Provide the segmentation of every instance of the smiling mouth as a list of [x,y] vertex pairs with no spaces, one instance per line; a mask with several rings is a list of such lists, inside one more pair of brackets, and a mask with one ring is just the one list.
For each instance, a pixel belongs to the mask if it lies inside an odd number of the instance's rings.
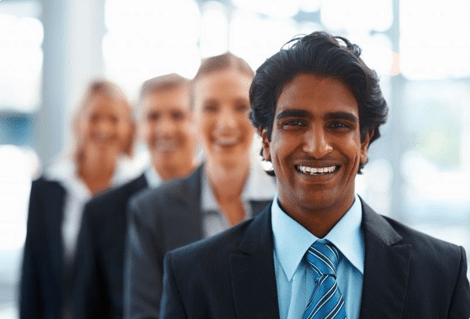
[[298,172],[309,175],[315,175],[330,174],[335,172],[339,167],[339,166],[320,167],[322,168],[315,167],[312,167],[300,165],[296,165],[295,167]]

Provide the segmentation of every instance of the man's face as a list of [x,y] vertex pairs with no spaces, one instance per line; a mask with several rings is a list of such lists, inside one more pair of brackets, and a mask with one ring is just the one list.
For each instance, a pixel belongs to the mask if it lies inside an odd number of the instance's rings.
[[139,128],[142,139],[144,140],[151,154],[152,160],[158,172],[160,167],[179,165],[192,165],[195,154],[196,144],[195,129],[190,108],[189,88],[184,87],[157,91],[146,96],[142,102],[142,113],[139,122]]
[[269,142],[266,130],[262,132],[264,153],[267,160],[272,162],[277,179],[280,204],[287,213],[293,217],[306,212],[336,212],[343,215],[353,203],[355,179],[360,163],[366,163],[369,136],[361,143],[358,105],[355,96],[347,85],[335,78],[302,74],[297,76],[284,87],[278,99],[275,112],[271,140]]

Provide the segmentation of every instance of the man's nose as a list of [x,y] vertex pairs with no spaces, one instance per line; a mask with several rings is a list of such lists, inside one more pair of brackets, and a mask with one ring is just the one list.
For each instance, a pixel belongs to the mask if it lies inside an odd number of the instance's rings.
[[332,152],[333,148],[330,142],[328,135],[325,131],[323,127],[316,126],[308,130],[304,137],[303,150],[304,152],[309,154],[315,158],[322,158],[331,152]]
[[163,118],[158,125],[158,131],[161,133],[159,134],[167,135],[173,135],[176,129],[176,123],[174,123],[174,121],[168,118]]

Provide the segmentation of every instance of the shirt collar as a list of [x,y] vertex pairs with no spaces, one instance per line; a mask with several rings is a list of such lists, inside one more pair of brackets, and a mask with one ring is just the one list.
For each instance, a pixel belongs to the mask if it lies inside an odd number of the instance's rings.
[[[272,226],[274,238],[274,247],[275,253],[288,279],[291,280],[304,255],[308,249],[318,238],[312,234],[283,211],[280,207],[278,201],[278,197],[276,194],[272,206]],[[334,244],[349,261],[355,267],[363,274],[364,269],[364,243],[361,229],[362,215],[362,207],[358,197],[356,194],[354,203],[344,216],[324,238]]]
[[162,184],[162,182],[161,178],[155,169],[152,165],[149,165],[145,170],[144,172],[145,178],[150,188],[156,188]]
[[[261,164],[253,160],[251,163],[248,179],[243,189],[242,198],[244,203],[248,203],[251,201],[270,201],[276,193],[276,188],[275,179],[267,174],[262,167]],[[210,185],[206,173],[202,174],[201,189],[201,204],[202,212],[219,211],[218,205]]]

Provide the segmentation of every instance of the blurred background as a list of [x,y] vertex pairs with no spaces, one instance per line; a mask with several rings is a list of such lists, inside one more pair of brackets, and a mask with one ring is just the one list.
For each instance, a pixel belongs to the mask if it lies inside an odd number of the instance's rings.
[[230,51],[246,59],[255,69],[293,36],[323,30],[347,37],[363,48],[363,60],[380,75],[382,89],[390,107],[390,117],[382,132],[383,137],[371,146],[369,160],[363,175],[357,179],[357,191],[376,210],[432,235],[463,246],[470,254],[470,0],[405,0],[223,0],[217,1],[195,0],[64,0],[60,1],[34,0],[0,0],[0,319],[16,319],[17,287],[25,237],[28,200],[31,181],[41,173],[41,168],[60,154],[70,142],[70,118],[87,83],[96,77],[105,77],[119,84],[132,100],[136,100],[139,87],[145,79],[174,71],[190,78],[194,76],[201,58]]

